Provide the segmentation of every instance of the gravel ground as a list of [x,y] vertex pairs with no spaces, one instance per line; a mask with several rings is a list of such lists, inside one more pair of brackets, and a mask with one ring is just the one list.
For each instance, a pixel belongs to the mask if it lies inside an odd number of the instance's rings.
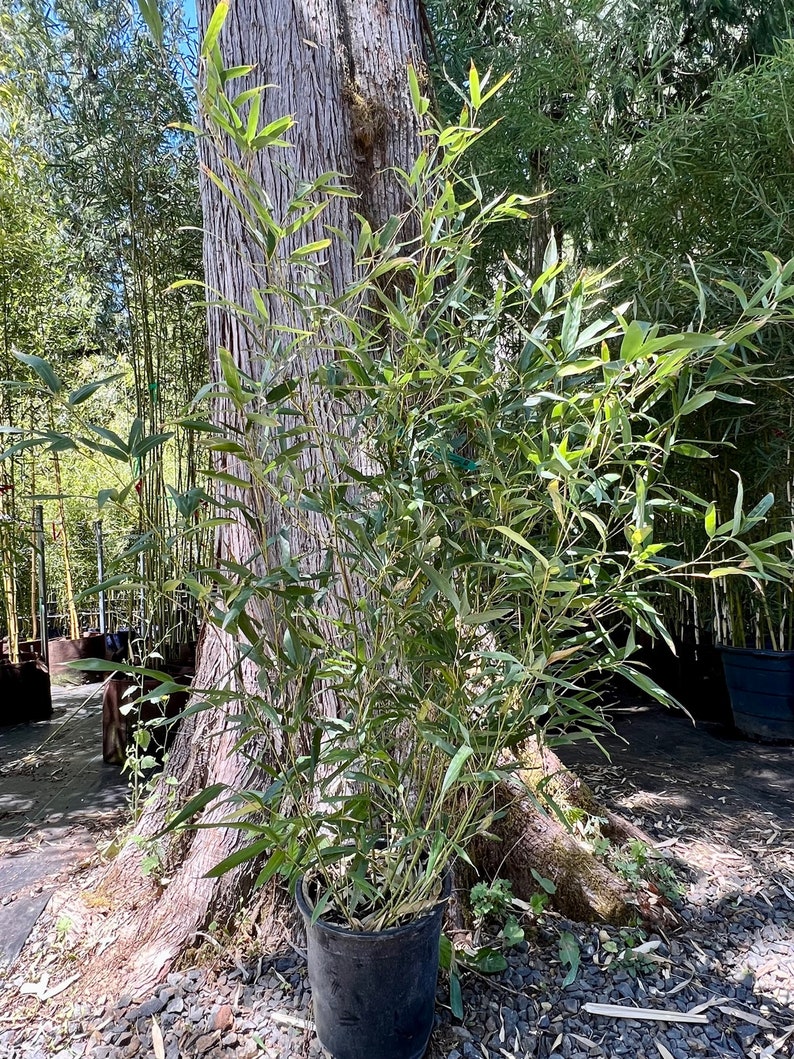
[[[654,751],[607,763],[583,753],[575,764],[606,802],[644,826],[679,872],[685,887],[678,924],[663,933],[642,935],[569,922],[549,913],[527,930],[527,940],[508,953],[508,970],[496,976],[465,975],[463,985],[464,1021],[452,1018],[443,979],[439,986],[436,1025],[428,1055],[432,1059],[524,1059],[528,1057],[672,1059],[738,1057],[791,1059],[794,1052],[794,803],[785,776],[794,774],[794,749],[739,747],[737,753],[761,756],[748,766],[769,789],[760,801],[736,783],[737,765],[731,754],[703,754],[684,769],[671,769],[670,745],[651,744]],[[0,1059],[132,1059],[136,1056],[159,1059],[252,1059],[256,1057],[311,1057],[323,1054],[311,1027],[311,999],[302,955],[297,948],[256,960],[229,956],[171,975],[156,993],[142,1002],[109,994],[100,1008],[49,1015],[49,1002],[30,995],[33,989],[56,991],[61,982],[42,977],[56,950],[68,948],[68,934],[55,929],[32,938],[24,971],[6,978],[7,999],[0,1016]],[[666,1021],[647,1021],[586,1012],[587,1002],[662,1009],[671,1015]],[[578,938],[582,962],[575,982],[565,987],[558,940],[565,931]],[[678,1023],[673,1015],[697,1009],[706,1017],[704,1024]]]

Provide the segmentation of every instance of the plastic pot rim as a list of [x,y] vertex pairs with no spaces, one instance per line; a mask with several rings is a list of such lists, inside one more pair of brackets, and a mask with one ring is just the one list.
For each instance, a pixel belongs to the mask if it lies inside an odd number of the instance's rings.
[[378,940],[401,935],[412,930],[419,924],[443,910],[450,898],[452,881],[451,872],[446,870],[443,878],[441,895],[437,903],[430,911],[403,924],[377,931],[359,931],[343,925],[330,922],[320,916],[312,925],[311,920],[313,912],[306,901],[303,891],[304,876],[300,876],[297,881],[294,895],[298,908],[305,920],[307,928],[318,928],[333,934],[365,940]]
[[794,658],[794,650],[777,650],[770,648],[749,648],[719,643],[715,645],[721,652],[730,653],[734,653],[738,655],[786,659],[787,658]]

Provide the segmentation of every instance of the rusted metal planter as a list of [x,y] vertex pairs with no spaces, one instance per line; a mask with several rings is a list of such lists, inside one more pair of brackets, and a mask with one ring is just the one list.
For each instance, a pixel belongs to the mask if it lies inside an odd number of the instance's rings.
[[49,667],[53,684],[78,684],[96,682],[103,680],[105,674],[67,665],[67,663],[78,662],[89,659],[106,659],[105,639],[104,635],[84,635],[80,639],[58,638],[49,641]]
[[[120,765],[124,763],[136,728],[143,723],[163,718],[170,719],[177,717],[187,705],[189,691],[175,692],[158,701],[136,702],[141,693],[141,684],[133,677],[115,673],[106,683],[103,695],[103,760],[107,763]],[[167,749],[173,737],[175,724],[152,728],[153,741],[147,753],[161,754]],[[144,694],[155,690],[158,685],[156,680],[145,678],[143,685]],[[179,683],[188,683],[189,678],[177,674],[173,679]]]

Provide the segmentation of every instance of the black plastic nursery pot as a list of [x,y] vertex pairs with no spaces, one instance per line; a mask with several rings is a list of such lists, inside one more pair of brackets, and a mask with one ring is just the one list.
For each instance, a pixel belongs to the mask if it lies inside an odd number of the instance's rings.
[[105,637],[100,634],[83,636],[78,639],[58,638],[50,640],[48,647],[48,658],[51,677],[55,683],[68,684],[77,684],[102,681],[104,673],[87,670],[80,670],[79,666],[74,668],[66,663],[79,662],[88,659],[105,659],[106,655]]
[[30,660],[13,663],[3,659],[0,663],[0,725],[9,725],[46,720],[52,716],[52,705],[49,672],[40,661]]
[[431,913],[405,925],[377,932],[358,932],[319,919],[311,925],[311,912],[303,893],[301,879],[296,889],[296,900],[306,926],[308,970],[312,993],[314,1019],[318,1040],[334,1059],[418,1059],[425,1054],[433,1026],[442,921],[451,886],[448,875],[441,901]]
[[721,651],[735,727],[749,738],[766,741],[794,742],[794,651],[776,651],[722,646]]
[[124,629],[104,634],[106,658],[112,661],[117,662],[123,661],[128,657],[129,649],[129,639],[130,635],[129,630]]

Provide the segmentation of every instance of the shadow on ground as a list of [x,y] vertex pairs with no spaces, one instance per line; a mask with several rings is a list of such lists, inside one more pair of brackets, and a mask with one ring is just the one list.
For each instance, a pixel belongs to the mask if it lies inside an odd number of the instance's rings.
[[[642,938],[653,945],[646,955],[633,951],[641,939],[595,925],[573,923],[549,914],[527,930],[527,940],[510,952],[508,970],[493,977],[466,975],[463,988],[464,1020],[451,1017],[444,981],[439,984],[436,1026],[427,1056],[435,1059],[789,1059],[794,1046],[794,749],[737,742],[723,729],[706,725],[695,728],[685,717],[641,704],[615,716],[619,737],[608,740],[611,762],[594,747],[577,744],[561,754],[591,785],[607,805],[641,823],[665,856],[682,866],[686,888],[677,926]],[[109,997],[103,1010],[80,1016],[67,1031],[45,1009],[17,1030],[0,1031],[0,1055],[29,1059],[37,1048],[63,1048],[66,1057],[96,1054],[104,1059],[153,1054],[155,1019],[166,1056],[207,1054],[216,1059],[319,1057],[322,1053],[312,1029],[311,995],[300,949],[264,956],[257,961],[218,945],[213,967],[177,972],[150,998]],[[670,1016],[664,1022],[607,1017],[586,1012],[588,1002],[661,1009]],[[559,947],[563,932],[575,936],[581,958],[577,978],[567,986]],[[699,1008],[705,1022],[691,1025],[676,1017]]]
[[106,765],[102,762],[101,685],[53,689],[53,716],[47,721],[0,728],[0,966],[13,961],[58,882],[68,870],[94,851],[97,833],[118,821],[126,799],[126,783],[118,767]]

